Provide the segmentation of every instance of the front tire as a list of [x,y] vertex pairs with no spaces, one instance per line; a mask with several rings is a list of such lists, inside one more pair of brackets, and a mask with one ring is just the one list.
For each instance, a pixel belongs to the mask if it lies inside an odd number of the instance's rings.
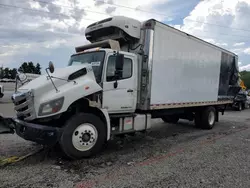
[[104,143],[105,143],[106,137],[106,128],[104,123],[99,117],[92,114],[80,113],[71,117],[66,123],[59,143],[62,150],[65,154],[68,157],[72,159],[80,159],[85,157],[89,157],[96,154],[101,150]]

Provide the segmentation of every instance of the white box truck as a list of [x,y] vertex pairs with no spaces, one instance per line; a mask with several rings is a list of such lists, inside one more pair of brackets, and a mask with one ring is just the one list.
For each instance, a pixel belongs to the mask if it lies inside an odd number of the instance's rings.
[[164,24],[153,19],[144,22],[121,16],[116,16],[91,24],[86,28],[85,35],[90,44],[83,45],[75,48],[76,53],[71,56],[67,67],[54,70],[54,65],[50,63],[46,74],[39,77],[19,88],[12,97],[17,117],[8,119],[3,117],[2,126],[6,130],[7,122],[13,122],[11,127],[22,138],[42,144],[59,144],[63,151],[68,157],[76,159],[94,155],[100,150],[105,142],[115,135],[144,131],[152,127],[151,118],[161,118],[164,122],[176,123],[180,119],[194,120],[197,127],[211,129],[219,118],[219,112],[224,112],[227,104],[231,104],[236,94],[240,88],[238,84],[238,57],[233,53]]

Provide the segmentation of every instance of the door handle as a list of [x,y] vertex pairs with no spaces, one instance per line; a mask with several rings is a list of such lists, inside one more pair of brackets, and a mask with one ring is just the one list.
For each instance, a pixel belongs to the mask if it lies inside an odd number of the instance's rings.
[[132,89],[128,89],[127,92],[133,92],[133,90]]

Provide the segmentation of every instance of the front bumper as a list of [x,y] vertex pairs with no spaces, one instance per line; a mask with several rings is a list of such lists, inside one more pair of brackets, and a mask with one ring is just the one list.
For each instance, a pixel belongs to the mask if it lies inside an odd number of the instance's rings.
[[39,144],[48,145],[53,145],[57,143],[61,136],[62,130],[62,128],[54,127],[30,123],[25,122],[18,119],[13,119],[15,127],[15,131],[17,135],[23,138],[23,139],[35,142]]

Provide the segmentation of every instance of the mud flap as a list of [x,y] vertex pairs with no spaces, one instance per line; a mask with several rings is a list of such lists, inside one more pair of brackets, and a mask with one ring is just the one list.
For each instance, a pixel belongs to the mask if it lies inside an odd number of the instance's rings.
[[8,117],[3,117],[1,114],[0,116],[0,134],[14,134],[15,130],[14,132],[15,127],[13,119]]

